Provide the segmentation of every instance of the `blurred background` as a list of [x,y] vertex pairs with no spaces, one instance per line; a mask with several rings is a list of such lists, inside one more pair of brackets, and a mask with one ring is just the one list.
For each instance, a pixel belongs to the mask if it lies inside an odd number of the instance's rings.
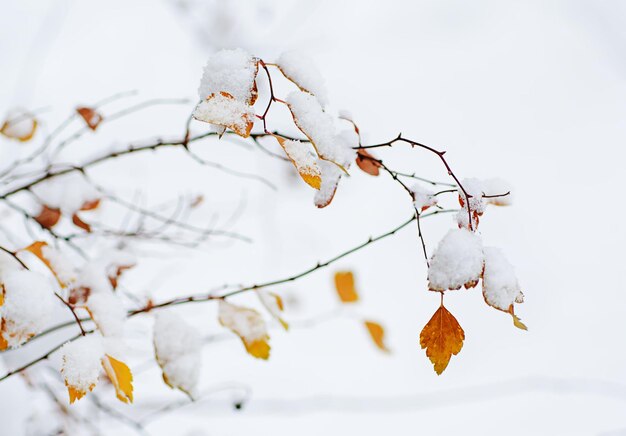
[[[145,421],[145,431],[150,435],[337,434],[626,435],[625,287],[623,170],[626,154],[626,3],[622,1],[340,1],[153,0],[90,2],[55,0],[3,1],[0,17],[0,114],[16,107],[39,111],[43,133],[57,125],[78,105],[87,105],[125,90],[138,93],[114,103],[116,110],[155,98],[186,98],[189,104],[159,105],[112,122],[67,148],[61,158],[70,161],[113,146],[182,135],[207,57],[221,48],[241,47],[269,62],[289,48],[310,54],[326,79],[332,110],[348,110],[360,127],[366,144],[387,141],[399,134],[448,151],[447,158],[460,177],[503,177],[514,186],[514,206],[490,209],[480,223],[484,244],[501,247],[515,267],[527,300],[515,310],[530,330],[515,330],[509,317],[486,306],[478,290],[450,292],[445,303],[466,331],[465,345],[439,377],[419,346],[419,333],[438,306],[440,296],[426,291],[426,269],[413,226],[304,279],[272,290],[284,296],[292,331],[272,330],[272,355],[268,363],[248,357],[236,339],[223,340],[212,303],[175,309],[212,341],[205,346],[200,390],[207,394],[197,402]],[[314,208],[311,190],[297,179],[292,167],[241,141],[209,140],[193,146],[199,156],[238,170],[263,176],[278,188],[196,164],[178,150],[166,150],[100,165],[91,176],[130,201],[139,190],[144,204],[158,204],[181,195],[204,195],[197,221],[211,219],[252,239],[253,243],[216,240],[193,250],[138,244],[141,261],[125,280],[125,287],[155,300],[206,291],[226,283],[252,283],[292,275],[397,226],[411,215],[411,205],[390,178],[373,178],[355,169],[340,185],[333,203],[324,210]],[[146,416],[157,406],[186,399],[161,383],[159,367],[150,364],[152,319],[148,315],[129,322],[130,363],[135,373],[135,406],[118,405],[112,395],[101,396],[109,408],[135,416]],[[25,434],[29,422],[40,419],[36,397],[20,378],[0,383],[0,415],[7,435]],[[376,153],[391,167],[443,181],[447,175],[434,155],[401,147]],[[341,308],[333,288],[332,273],[337,269],[353,269],[362,301],[353,307]],[[423,226],[429,254],[454,222],[446,215],[425,220]],[[381,353],[372,345],[360,321],[366,317],[385,325],[390,354]],[[107,415],[98,416],[101,434],[135,434],[136,429]],[[29,151],[10,141],[0,142],[2,165]],[[279,129],[288,121],[282,114],[270,125]],[[9,353],[4,364],[10,370],[18,360]],[[250,295],[236,299],[246,305],[258,304]],[[104,207],[101,218],[116,220]],[[194,133],[205,128],[194,122]],[[61,333],[48,346],[64,339]]]

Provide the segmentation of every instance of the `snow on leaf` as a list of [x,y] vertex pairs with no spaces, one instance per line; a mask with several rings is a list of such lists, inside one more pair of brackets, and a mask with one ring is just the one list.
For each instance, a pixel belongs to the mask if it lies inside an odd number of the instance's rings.
[[198,104],[193,113],[193,117],[197,120],[229,128],[239,135],[245,138],[249,136],[254,123],[255,116],[253,111],[250,106],[246,103],[236,99],[230,94],[221,90],[218,94],[211,94],[203,101]]
[[422,349],[426,349],[426,354],[434,366],[434,370],[439,375],[445,370],[450,360],[452,355],[456,355],[461,351],[465,337],[463,330],[454,316],[442,305],[441,305],[420,333],[420,344]]
[[458,290],[463,286],[468,289],[476,286],[483,271],[484,257],[481,239],[477,234],[463,228],[450,230],[439,243],[431,258],[428,272],[429,290],[434,291]]
[[255,310],[234,305],[222,300],[219,303],[219,321],[221,325],[229,329],[240,337],[248,353],[257,358],[268,360],[270,352],[269,337],[265,322],[260,313]]
[[2,284],[4,291],[4,303],[0,308],[0,316],[2,320],[1,331],[2,337],[9,347],[14,348],[18,347],[43,330],[48,324],[54,309],[54,291],[49,280],[39,273],[27,270],[13,270],[2,275]]
[[390,352],[386,345],[384,340],[385,338],[385,331],[383,327],[379,323],[372,321],[364,321],[364,323],[372,340],[377,347],[381,350],[385,352]]
[[49,246],[46,242],[40,241],[36,241],[19,251],[27,251],[31,253],[41,260],[52,273],[62,288],[66,288],[75,278],[75,273],[74,269],[69,262],[63,255],[63,254],[54,248]]
[[60,350],[62,356],[61,371],[65,384],[68,389],[70,404],[81,398],[95,387],[99,378],[101,361],[104,351],[100,337],[93,335],[88,335],[67,343]]
[[38,127],[38,123],[33,114],[23,111],[13,111],[3,123],[0,129],[0,133],[6,137],[12,139],[22,142],[26,142],[32,139]]
[[153,339],[156,360],[161,368],[164,382],[173,389],[178,389],[193,398],[196,394],[201,364],[201,338],[198,332],[181,318],[170,311],[165,311],[157,315],[153,331]]
[[114,293],[110,291],[103,291],[90,294],[86,303],[86,309],[103,337],[119,337],[123,334],[126,317],[126,311],[123,306],[119,297]]
[[281,315],[284,309],[282,298],[277,294],[270,292],[266,291],[263,289],[257,289],[257,294],[261,303],[274,319],[275,318],[286,331],[289,327],[287,322],[282,319]]
[[363,149],[357,150],[356,164],[359,168],[366,173],[373,176],[377,176],[381,173],[379,169],[381,166],[370,153]]
[[310,186],[319,190],[322,182],[320,168],[317,163],[318,159],[316,155],[311,148],[311,144],[295,140],[288,140],[277,135],[273,135],[279,143],[295,167],[302,179]]
[[521,289],[519,284],[513,267],[509,262],[500,249],[492,247],[484,247],[485,260],[483,276],[483,296],[486,303],[490,306],[505,312],[510,312],[512,305],[521,298]]
[[302,90],[316,96],[320,103],[325,106],[328,102],[327,92],[324,79],[316,67],[314,63],[309,57],[295,51],[289,51],[281,54],[276,63],[277,66],[286,78],[292,82]]
[[329,205],[332,201],[334,197],[340,180],[343,174],[342,170],[338,166],[331,162],[320,160],[319,165],[322,176],[321,184],[319,190],[315,193],[314,200],[314,204],[319,208],[323,208]]
[[221,50],[210,57],[206,64],[198,91],[199,100],[204,100],[213,94],[224,92],[229,94],[235,99],[244,103],[250,106],[254,104],[257,96],[255,81],[256,76],[258,72],[258,60],[240,48],[232,50]]
[[92,108],[86,107],[77,107],[76,111],[82,118],[90,129],[94,132],[103,120],[102,115]]
[[355,286],[354,274],[350,271],[337,271],[334,276],[335,287],[338,295],[342,303],[350,303],[358,301],[359,299]]
[[133,403],[133,387],[132,383],[133,379],[132,373],[129,368],[125,363],[118,360],[107,354],[102,357],[101,364],[115,389],[117,398],[124,403]]
[[46,206],[48,205],[43,205],[41,210],[37,216],[35,217],[35,221],[40,224],[43,228],[50,229],[57,224],[61,216],[61,210],[57,208]]
[[425,188],[418,184],[414,184],[411,188],[413,199],[413,203],[416,210],[421,212],[426,210],[430,207],[437,205],[437,199],[432,191]]

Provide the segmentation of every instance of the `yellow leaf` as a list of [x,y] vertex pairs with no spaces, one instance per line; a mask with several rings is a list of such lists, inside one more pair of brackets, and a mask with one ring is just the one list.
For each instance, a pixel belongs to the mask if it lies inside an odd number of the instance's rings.
[[353,273],[350,271],[339,271],[335,273],[334,279],[336,290],[339,296],[340,300],[344,303],[349,303],[358,301],[359,298],[355,288],[355,283]]
[[27,251],[31,253],[41,260],[52,273],[55,277],[57,281],[62,288],[66,288],[69,284],[61,279],[48,258],[44,255],[43,251],[43,247],[49,246],[46,242],[40,241],[36,241],[26,247],[20,251]]
[[512,317],[514,326],[522,330],[528,331],[526,330],[528,330],[527,326],[523,323],[521,322],[520,318],[515,315],[514,313],[514,309],[513,305],[511,305],[508,312]]
[[310,144],[304,142],[288,140],[277,135],[273,135],[279,143],[287,156],[293,164],[301,177],[307,184],[315,189],[319,190],[321,186],[321,171],[317,163],[317,156],[312,153]]
[[221,300],[219,304],[219,321],[221,325],[229,329],[240,337],[248,353],[254,357],[267,360],[270,353],[269,337],[265,323],[260,313],[252,309],[237,306]]
[[456,319],[442,304],[423,329],[420,335],[420,344],[422,349],[426,349],[426,354],[434,366],[435,372],[440,375],[446,368],[452,355],[456,355],[461,351],[465,337],[464,332]]
[[[86,395],[87,391],[78,390],[73,387],[66,384],[67,388],[68,388],[69,398],[70,404],[72,404],[76,401],[79,400]],[[95,386],[96,385],[92,385],[89,387],[89,391],[92,391]]]
[[383,327],[378,323],[371,321],[366,321],[364,322],[373,341],[378,348],[383,351],[388,352],[390,351],[386,346],[384,342],[385,332]]
[[117,398],[124,403],[133,403],[133,384],[132,386],[133,377],[129,367],[124,363],[106,354],[102,359],[102,365],[113,386],[115,387]]

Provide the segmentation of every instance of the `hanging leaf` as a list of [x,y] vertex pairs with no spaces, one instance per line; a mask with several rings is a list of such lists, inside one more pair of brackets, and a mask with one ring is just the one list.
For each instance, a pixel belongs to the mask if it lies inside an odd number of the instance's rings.
[[420,335],[420,344],[422,349],[426,349],[426,354],[434,366],[435,372],[439,375],[445,370],[450,360],[452,355],[456,355],[461,351],[465,337],[464,332],[456,319],[442,304],[423,329]]
[[274,293],[266,291],[262,289],[258,289],[257,294],[260,300],[263,305],[273,318],[277,320],[282,326],[286,331],[289,328],[288,323],[283,320],[281,316],[284,309],[282,298],[278,295]]
[[26,142],[32,139],[38,127],[38,123],[33,114],[26,112],[18,111],[14,111],[3,123],[0,129],[0,133],[6,137],[12,139],[22,142]]
[[527,327],[514,312],[514,308],[513,305],[511,305],[508,312],[511,316],[512,317],[514,326],[522,330],[527,331],[528,329]]
[[134,264],[127,265],[114,265],[111,271],[109,272],[108,277],[110,283],[114,290],[117,289],[119,279],[124,272],[134,267]]
[[318,159],[309,143],[293,140],[288,140],[277,135],[273,135],[279,143],[295,167],[302,179],[310,186],[319,190],[322,182],[321,171],[317,163]]
[[58,222],[61,216],[61,210],[57,208],[54,208],[43,205],[41,210],[39,214],[35,217],[35,221],[41,225],[44,229],[50,229],[55,226]]
[[97,112],[94,109],[86,107],[80,107],[75,110],[83,119],[89,128],[94,132],[102,121],[103,121],[103,117]]
[[85,201],[81,207],[80,206],[80,211],[89,211],[94,210],[98,208],[102,200],[98,199],[94,199],[94,200]]
[[61,258],[62,255],[43,241],[36,241],[19,251],[27,251],[31,253],[41,260],[52,273],[61,287],[66,288],[74,278],[74,274],[69,265],[62,265],[62,263],[66,263]]
[[102,365],[108,377],[116,390],[116,395],[119,400],[125,403],[133,403],[133,384],[132,386],[133,377],[129,367],[124,363],[114,358],[107,354],[102,359]]
[[381,173],[379,169],[381,165],[370,153],[363,149],[359,149],[357,152],[356,163],[359,168],[366,173],[373,176],[377,176]]
[[355,288],[355,283],[353,273],[350,271],[339,271],[334,274],[335,287],[337,292],[340,299],[343,303],[350,303],[358,301],[359,298]]
[[379,323],[372,321],[363,321],[369,333],[372,340],[377,347],[381,350],[385,352],[389,352],[390,351],[385,344],[384,340],[385,338],[385,331],[383,327]]
[[219,321],[221,325],[229,329],[240,337],[248,353],[257,358],[268,360],[270,352],[269,337],[265,322],[259,312],[252,309],[236,306],[225,301],[221,300],[219,304]]

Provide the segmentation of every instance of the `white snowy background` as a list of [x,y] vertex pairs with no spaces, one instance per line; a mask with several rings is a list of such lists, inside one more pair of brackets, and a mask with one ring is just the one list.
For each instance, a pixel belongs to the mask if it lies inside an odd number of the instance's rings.
[[[445,303],[466,331],[465,346],[439,377],[419,346],[419,332],[438,306],[438,295],[426,291],[426,270],[413,226],[306,278],[274,290],[287,300],[286,318],[297,325],[288,333],[272,329],[272,355],[268,363],[250,358],[236,338],[209,344],[204,349],[200,391],[207,393],[203,400],[146,422],[150,435],[286,435],[351,434],[626,435],[626,385],[624,249],[626,242],[623,179],[626,132],[626,5],[623,1],[295,1],[184,2],[110,0],[106,2],[22,0],[3,0],[0,9],[0,113],[14,107],[43,108],[44,130],[56,125],[78,104],[88,104],[121,91],[138,90],[138,97],[116,103],[117,108],[150,98],[181,97],[194,101],[203,65],[216,48],[240,46],[270,62],[286,49],[299,49],[312,56],[326,79],[332,108],[350,110],[369,144],[388,140],[399,134],[445,149],[455,172],[464,177],[504,177],[516,188],[513,207],[489,209],[480,225],[484,243],[501,247],[515,267],[527,300],[516,309],[530,331],[515,330],[509,317],[486,306],[478,290],[449,292]],[[404,193],[386,177],[373,178],[354,169],[352,177],[343,181],[331,206],[320,211],[313,206],[311,190],[294,177],[293,169],[254,148],[210,140],[192,146],[205,158],[270,179],[279,190],[195,164],[181,150],[164,150],[102,165],[91,174],[129,200],[140,188],[148,205],[170,200],[179,194],[205,194],[204,219],[217,212],[223,225],[242,204],[244,209],[230,226],[253,239],[253,243],[215,241],[191,251],[145,245],[143,262],[125,277],[124,287],[158,299],[205,291],[226,283],[251,283],[292,275],[398,225],[412,214]],[[108,124],[67,151],[79,155],[150,138],[180,136],[192,104],[155,107]],[[109,406],[135,417],[145,416],[152,407],[186,398],[162,383],[158,367],[144,364],[152,352],[150,314],[130,321],[131,368],[136,371],[135,406],[124,406],[104,387],[95,391]],[[0,434],[21,435],[27,418],[40,406],[19,378],[0,383]],[[442,181],[447,176],[435,156],[401,146],[376,153],[394,167]],[[362,302],[323,322],[339,305],[331,283],[333,270],[354,269]],[[174,309],[205,335],[221,334],[212,302]],[[391,355],[379,353],[358,321],[364,317],[378,320],[386,326]],[[425,239],[430,252],[453,223],[450,216],[424,220]],[[134,434],[134,430],[102,414],[103,434]],[[0,143],[0,161],[5,162],[17,153],[7,141]],[[298,329],[297,320],[319,319],[316,326]],[[3,365],[10,370],[20,359],[10,353]],[[233,301],[254,305],[255,299],[243,296]],[[234,410],[233,403],[245,399],[242,410]]]

